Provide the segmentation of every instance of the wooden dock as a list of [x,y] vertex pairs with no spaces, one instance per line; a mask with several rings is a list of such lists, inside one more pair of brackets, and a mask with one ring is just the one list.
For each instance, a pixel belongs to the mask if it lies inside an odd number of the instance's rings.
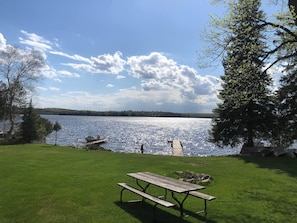
[[87,142],[86,145],[88,145],[101,144],[107,142],[107,139],[98,139],[100,140],[90,141],[92,142]]
[[178,140],[173,140],[172,143],[172,155],[175,156],[183,156],[183,148],[181,142]]

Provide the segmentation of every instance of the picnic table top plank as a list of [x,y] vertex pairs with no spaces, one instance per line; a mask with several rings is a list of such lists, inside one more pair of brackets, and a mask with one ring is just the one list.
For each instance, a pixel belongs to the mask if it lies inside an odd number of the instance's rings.
[[178,193],[182,193],[191,191],[195,191],[201,189],[205,188],[204,187],[196,184],[192,184],[187,182],[182,181],[167,177],[147,172],[140,172],[136,173],[128,173],[127,175],[136,179],[164,188]]
[[149,172],[144,172],[145,175],[149,175],[150,176],[155,177],[159,180],[162,181],[169,182],[180,187],[182,187],[186,189],[192,189],[193,185],[195,185],[195,187],[200,187],[197,189],[196,190],[204,189],[205,187],[203,186],[191,183],[180,180],[179,180],[172,178],[156,174]]

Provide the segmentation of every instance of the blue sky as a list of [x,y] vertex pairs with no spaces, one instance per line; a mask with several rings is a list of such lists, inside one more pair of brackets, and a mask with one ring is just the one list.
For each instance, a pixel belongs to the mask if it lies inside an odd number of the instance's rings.
[[53,0],[49,1],[41,0],[9,0],[1,3],[0,24],[0,48],[6,45],[16,45],[22,48],[33,48],[42,51],[48,66],[42,70],[43,80],[37,84],[33,99],[34,106],[42,108],[55,107],[73,109],[106,111],[113,110],[163,111],[180,112],[211,112],[218,102],[217,92],[220,87],[219,76],[223,75],[222,67],[201,70],[198,66],[198,54],[204,49],[205,43],[200,36],[208,28],[209,14],[219,15],[225,10],[222,5],[214,6],[207,0],[76,0],[69,1]]

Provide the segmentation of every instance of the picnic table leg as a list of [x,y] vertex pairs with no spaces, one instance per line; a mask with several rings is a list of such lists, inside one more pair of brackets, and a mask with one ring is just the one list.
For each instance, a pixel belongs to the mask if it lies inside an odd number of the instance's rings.
[[[136,179],[137,186],[138,185],[141,189],[144,193],[145,193],[147,189],[150,185],[150,183],[148,183],[145,187],[140,184],[138,179]],[[141,199],[144,201],[145,199],[146,198]]]
[[182,219],[184,215],[183,210],[184,212],[183,208],[183,205],[186,199],[189,195],[189,193],[186,193],[186,194],[182,201],[179,201],[176,197],[174,191],[173,193],[173,190],[171,194],[173,199],[179,204],[180,208],[180,216]]
[[120,202],[122,203],[123,202],[122,197],[123,192],[125,189],[126,188],[122,188],[120,194]]
[[150,184],[149,182],[145,187],[140,184],[138,179],[137,178],[136,182],[139,187],[140,187],[143,192],[146,192],[147,188],[151,185]]

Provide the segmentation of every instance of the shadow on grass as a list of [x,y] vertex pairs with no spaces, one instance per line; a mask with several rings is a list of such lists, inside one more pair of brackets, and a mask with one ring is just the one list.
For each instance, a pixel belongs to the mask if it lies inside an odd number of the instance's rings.
[[[165,211],[167,210],[160,209],[160,206],[157,206],[155,210],[155,220],[154,217],[154,207],[152,204],[145,202],[126,202],[120,203],[122,202],[118,201],[114,203],[135,218],[139,219],[142,223],[150,223],[154,222],[159,223],[178,223],[182,222],[185,223],[189,223],[191,222],[187,220],[187,216],[186,216],[182,219],[178,216],[174,215],[169,212]],[[215,223],[215,221],[208,220],[207,218],[203,216],[187,210],[185,210],[185,214],[189,216],[191,216],[195,218],[200,222]],[[178,213],[176,214],[179,215],[179,209],[175,208],[175,209]]]
[[269,157],[247,156],[238,156],[238,158],[243,160],[247,163],[253,163],[257,164],[260,168],[265,168],[279,170],[280,172],[284,172],[288,174],[293,177],[297,177],[297,162],[296,158],[282,157]]
[[135,218],[139,219],[142,223],[150,223],[154,222],[159,223],[176,222],[176,223],[180,222],[184,222],[186,223],[188,221],[183,221],[178,217],[171,214],[165,210],[160,209],[159,205],[156,207],[155,212],[155,220],[154,217],[154,207],[153,205],[146,202],[124,202],[122,203],[119,201],[114,203],[117,205],[128,213]]
[[190,216],[197,219],[198,220],[200,221],[198,222],[213,223],[217,223],[217,221],[212,220],[208,219],[206,215],[203,213],[199,213],[199,214],[195,212],[187,210],[184,210],[186,216]]

